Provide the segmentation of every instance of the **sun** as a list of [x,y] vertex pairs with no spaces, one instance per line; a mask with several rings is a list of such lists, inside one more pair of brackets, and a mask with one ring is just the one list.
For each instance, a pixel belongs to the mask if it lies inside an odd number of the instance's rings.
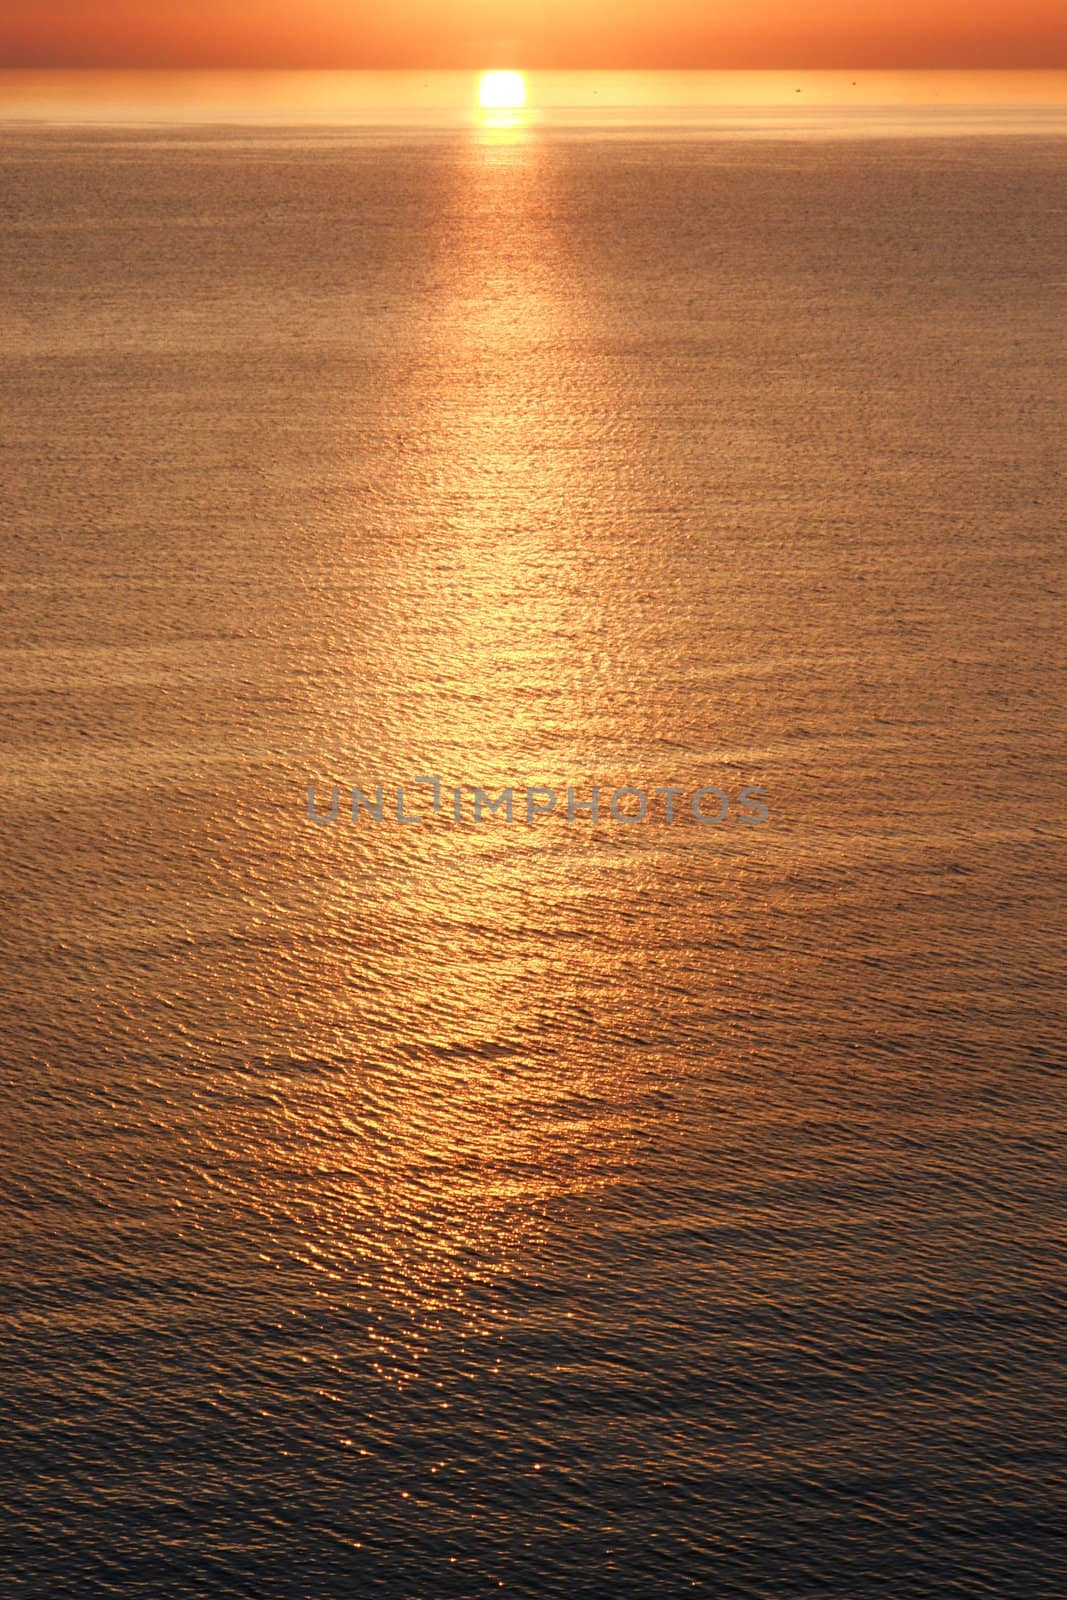
[[478,86],[478,104],[482,110],[506,111],[522,109],[526,105],[527,95],[525,76],[522,72],[511,70],[493,70],[483,72],[480,76]]

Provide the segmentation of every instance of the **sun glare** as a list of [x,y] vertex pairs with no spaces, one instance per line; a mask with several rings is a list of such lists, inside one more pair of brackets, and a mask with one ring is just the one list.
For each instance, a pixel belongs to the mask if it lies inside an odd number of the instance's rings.
[[478,104],[482,110],[503,111],[519,110],[525,107],[527,98],[526,83],[523,72],[511,70],[493,70],[483,72],[480,76],[478,86]]

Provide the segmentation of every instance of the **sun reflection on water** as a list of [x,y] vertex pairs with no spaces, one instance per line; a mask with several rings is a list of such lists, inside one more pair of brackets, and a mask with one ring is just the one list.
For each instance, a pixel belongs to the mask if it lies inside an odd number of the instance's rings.
[[[498,1286],[520,1283],[554,1208],[578,1204],[601,1189],[632,1138],[622,1062],[582,1045],[599,945],[586,940],[591,889],[576,876],[570,852],[583,842],[509,827],[456,825],[442,819],[419,828],[343,826],[313,842],[334,857],[320,912],[322,951],[319,988],[305,1007],[309,1045],[340,1067],[310,1126],[294,1113],[291,1136],[308,1163],[334,1116],[348,1132],[347,1183],[333,1185],[306,1222],[312,1270],[361,1273],[380,1312],[374,1336],[383,1373],[408,1383],[433,1330],[447,1323],[481,1336],[510,1314]],[[342,549],[336,559],[362,563],[347,579],[366,606],[358,623],[331,605],[320,626],[359,670],[322,684],[316,709],[322,749],[349,749],[348,782],[429,772],[450,783],[550,780],[566,754],[558,739],[559,685],[578,676],[573,644],[588,631],[594,604],[572,515],[575,496],[589,498],[595,486],[577,481],[557,353],[574,337],[574,297],[547,222],[556,203],[537,141],[496,149],[522,129],[523,112],[489,109],[456,151],[441,195],[419,327],[407,333],[411,391],[404,400],[419,420],[417,435],[389,461],[373,507],[385,524],[405,531]],[[352,729],[366,728],[368,703],[375,707],[376,736],[353,745]]]

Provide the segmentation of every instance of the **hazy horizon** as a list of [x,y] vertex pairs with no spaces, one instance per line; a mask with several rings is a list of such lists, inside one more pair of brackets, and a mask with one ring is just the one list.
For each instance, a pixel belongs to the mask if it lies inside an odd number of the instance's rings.
[[[768,129],[876,133],[1053,131],[1067,116],[1067,71],[981,72],[658,72],[525,72],[526,103],[520,122],[529,130],[604,122],[633,127],[681,122],[691,127],[756,129],[764,113]],[[280,124],[298,126],[478,121],[477,71],[381,72],[98,70],[0,72],[0,122]]]

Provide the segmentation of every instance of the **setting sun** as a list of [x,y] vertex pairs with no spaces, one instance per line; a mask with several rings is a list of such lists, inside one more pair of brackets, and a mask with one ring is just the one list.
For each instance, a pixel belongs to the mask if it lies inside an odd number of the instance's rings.
[[478,103],[481,108],[487,110],[518,110],[526,105],[527,96],[525,76],[522,72],[511,70],[492,70],[481,73],[478,88]]

